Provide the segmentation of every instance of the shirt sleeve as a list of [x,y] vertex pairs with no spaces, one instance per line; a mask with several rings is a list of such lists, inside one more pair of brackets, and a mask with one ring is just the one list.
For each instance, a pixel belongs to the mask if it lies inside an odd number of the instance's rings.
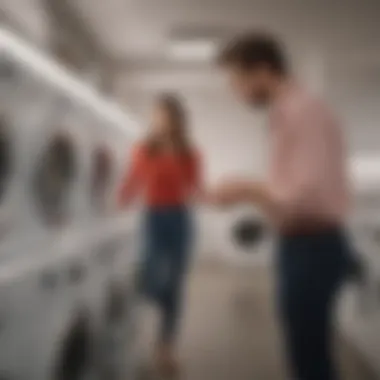
[[123,206],[124,205],[133,200],[133,199],[137,194],[139,190],[142,183],[143,161],[144,153],[143,155],[143,150],[140,146],[136,146],[132,151],[122,182],[119,194],[119,204]]
[[[318,199],[318,187],[323,178],[321,178],[320,159],[324,153],[322,148],[324,144],[321,140],[324,136],[325,123],[328,122],[326,113],[315,105],[307,105],[288,117],[287,124],[287,128],[289,135],[289,153],[291,157],[292,166],[284,179],[275,187],[270,189],[274,203],[277,217],[284,222],[291,221],[305,215],[309,215],[313,204],[309,204],[311,199]],[[314,215],[316,210],[312,210]]]

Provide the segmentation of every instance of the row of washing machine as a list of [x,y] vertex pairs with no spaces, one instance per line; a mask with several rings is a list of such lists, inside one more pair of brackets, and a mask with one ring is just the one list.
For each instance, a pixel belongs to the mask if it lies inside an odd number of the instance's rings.
[[138,330],[137,325],[138,301],[135,289],[136,257],[135,252],[136,242],[135,215],[119,213],[112,204],[127,163],[125,158],[132,142],[135,125],[121,111],[46,57],[38,53],[6,30],[0,30],[0,293],[0,380],[27,380],[133,379],[138,352]]

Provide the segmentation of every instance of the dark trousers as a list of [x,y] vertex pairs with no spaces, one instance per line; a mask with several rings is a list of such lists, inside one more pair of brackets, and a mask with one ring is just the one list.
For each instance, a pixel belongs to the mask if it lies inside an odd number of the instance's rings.
[[168,342],[172,341],[176,333],[180,316],[183,286],[189,259],[191,236],[191,220],[188,210],[183,206],[177,207],[164,207],[148,209],[145,216],[143,236],[144,242],[144,256],[141,271],[141,283],[143,293],[151,300],[156,303],[162,313],[162,323],[160,331],[160,342]]
[[345,234],[340,229],[333,229],[317,234],[285,236],[280,237],[278,253],[278,295],[280,316],[283,324],[285,343],[285,351],[293,377],[297,380],[335,380],[339,379],[333,356],[334,311],[337,292],[348,269],[350,261],[350,252]]

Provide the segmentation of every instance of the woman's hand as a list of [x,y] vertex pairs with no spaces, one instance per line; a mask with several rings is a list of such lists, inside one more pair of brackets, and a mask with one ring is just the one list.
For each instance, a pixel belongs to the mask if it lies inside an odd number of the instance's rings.
[[209,203],[224,207],[232,206],[241,203],[252,203],[264,207],[268,201],[269,195],[266,187],[263,183],[244,180],[229,180],[224,182],[208,193],[205,198],[207,199]]
[[239,203],[243,203],[245,198],[244,194],[246,190],[245,186],[241,183],[234,181],[226,181],[215,188],[205,195],[205,200],[209,203],[213,204],[220,207],[227,207],[232,206]]

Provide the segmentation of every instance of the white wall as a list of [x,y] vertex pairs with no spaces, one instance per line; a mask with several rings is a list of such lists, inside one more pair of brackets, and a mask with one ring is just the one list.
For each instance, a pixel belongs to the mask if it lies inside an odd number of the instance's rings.
[[328,87],[327,95],[331,103],[336,106],[337,110],[344,120],[344,128],[346,132],[351,152],[374,153],[379,153],[380,149],[380,62],[364,63],[346,62],[342,61],[340,65],[336,64],[329,70],[327,79]]

